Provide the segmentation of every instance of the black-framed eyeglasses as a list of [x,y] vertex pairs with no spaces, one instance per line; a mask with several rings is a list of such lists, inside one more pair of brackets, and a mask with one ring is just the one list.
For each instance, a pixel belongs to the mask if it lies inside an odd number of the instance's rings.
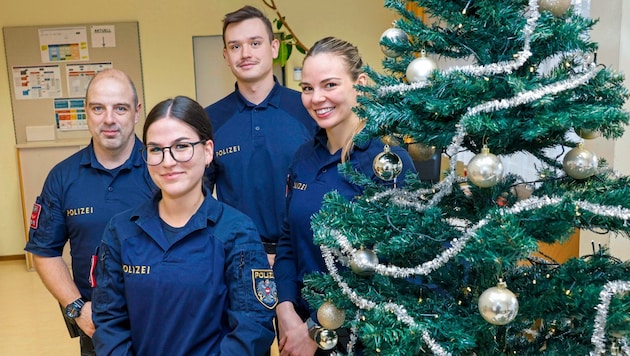
[[144,160],[148,165],[153,166],[161,164],[164,159],[165,150],[168,150],[172,158],[177,162],[188,162],[194,157],[194,146],[200,143],[204,143],[208,140],[201,140],[196,142],[179,142],[167,147],[161,147],[154,145],[147,145],[142,149],[143,153],[142,155]]

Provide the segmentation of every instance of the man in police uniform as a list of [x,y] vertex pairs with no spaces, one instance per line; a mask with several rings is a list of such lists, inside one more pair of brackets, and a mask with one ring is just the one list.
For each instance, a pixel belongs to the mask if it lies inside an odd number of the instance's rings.
[[[35,267],[44,284],[61,305],[72,336],[72,325],[78,326],[81,344],[81,355],[95,355],[91,337],[94,331],[91,314],[91,283],[90,276],[91,260],[100,241],[106,224],[114,214],[137,205],[150,198],[157,189],[149,176],[141,155],[142,142],[134,134],[134,126],[139,120],[141,106],[134,84],[126,74],[116,69],[108,69],[97,73],[87,88],[86,99],[87,125],[92,137],[88,146],[56,165],[48,174],[41,193],[36,199],[31,218],[29,237],[25,250],[34,254]],[[70,244],[72,259],[72,274],[62,257],[63,249],[68,240]]]
[[317,128],[316,124],[302,105],[300,92],[281,86],[273,74],[273,59],[278,56],[279,41],[275,39],[269,19],[256,7],[246,6],[225,16],[223,23],[224,58],[236,79],[235,91],[206,108],[215,132],[215,159],[207,174],[211,185],[216,185],[217,198],[243,212],[253,220],[259,232],[271,266],[274,260],[276,243],[281,235],[282,218],[285,206],[285,195],[287,171],[296,150],[304,142],[313,138]]

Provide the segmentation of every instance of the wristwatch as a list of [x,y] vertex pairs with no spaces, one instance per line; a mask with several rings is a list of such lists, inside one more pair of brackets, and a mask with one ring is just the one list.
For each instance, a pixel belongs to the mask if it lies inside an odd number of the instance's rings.
[[82,298],[78,298],[78,299],[67,305],[65,309],[65,316],[71,319],[74,319],[80,316],[81,308],[85,305],[86,301]]

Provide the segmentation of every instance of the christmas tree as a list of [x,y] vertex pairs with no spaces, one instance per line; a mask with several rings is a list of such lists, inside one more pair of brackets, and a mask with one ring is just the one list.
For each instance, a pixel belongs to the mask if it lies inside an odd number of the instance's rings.
[[[589,40],[589,32],[597,21],[579,15],[568,0],[417,0],[412,3],[425,10],[425,21],[402,0],[386,0],[384,5],[401,16],[381,38],[384,74],[367,68],[373,84],[360,88],[358,113],[367,124],[355,141],[381,136],[388,145],[399,144],[422,153],[434,147],[450,159],[440,182],[427,182],[411,177],[396,177],[407,182],[403,188],[385,189],[341,164],[340,172],[364,188],[364,194],[349,202],[334,192],[327,193],[322,209],[312,220],[315,243],[320,245],[329,273],[307,275],[303,294],[316,310],[325,332],[318,334],[321,348],[331,347],[336,341],[334,330],[341,326],[351,329],[350,351],[356,350],[358,339],[367,355],[501,355],[505,354],[596,355],[616,353],[630,355],[630,264],[611,257],[604,248],[594,248],[594,254],[560,264],[538,252],[539,243],[563,242],[579,228],[629,235],[630,229],[630,182],[582,145],[583,141],[600,135],[608,139],[620,138],[630,115],[621,108],[628,97],[622,75],[596,62],[597,44]],[[518,153],[537,158],[535,179],[528,179],[505,170],[502,161]],[[375,172],[388,180],[398,173],[397,157],[386,151],[374,159]],[[467,163],[465,175],[457,174],[456,163],[465,152],[474,157]],[[462,65],[437,66],[435,59],[461,60]]]

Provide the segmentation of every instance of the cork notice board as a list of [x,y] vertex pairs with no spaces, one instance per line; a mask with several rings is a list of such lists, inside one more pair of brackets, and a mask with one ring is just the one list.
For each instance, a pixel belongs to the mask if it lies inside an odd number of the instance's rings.
[[[48,141],[58,143],[69,140],[84,139],[89,140],[85,117],[84,105],[85,88],[91,77],[100,70],[111,67],[122,70],[130,76],[136,85],[140,102],[144,102],[138,22],[115,22],[113,23],[4,27],[3,31],[15,128],[16,145],[28,144],[34,141]],[[145,116],[141,112],[141,120]],[[143,127],[141,122],[137,127]]]

